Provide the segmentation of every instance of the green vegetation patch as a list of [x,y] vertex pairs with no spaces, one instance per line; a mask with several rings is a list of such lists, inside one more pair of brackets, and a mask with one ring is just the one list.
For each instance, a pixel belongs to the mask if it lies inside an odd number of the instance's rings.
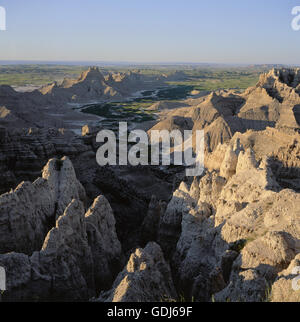
[[[115,122],[121,120],[133,122],[141,122],[150,121],[155,119],[153,112],[149,111],[145,111],[141,108],[146,105],[141,105],[132,101],[131,103],[118,103],[98,104],[90,105],[81,109],[83,113],[93,114],[102,117],[106,118],[109,122]],[[147,103],[147,108],[152,104]]]

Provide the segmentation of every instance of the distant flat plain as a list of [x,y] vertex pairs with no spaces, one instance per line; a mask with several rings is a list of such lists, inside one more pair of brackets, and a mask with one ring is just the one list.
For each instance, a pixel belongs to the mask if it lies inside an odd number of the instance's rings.
[[[204,90],[233,89],[243,90],[250,86],[255,85],[261,72],[269,69],[271,67],[265,65],[242,67],[197,67],[185,65],[173,66],[157,66],[140,65],[136,66],[105,66],[100,69],[105,73],[110,71],[117,72],[124,72],[138,70],[143,74],[152,75],[170,75],[177,71],[184,72],[185,78],[168,82],[171,85],[181,85],[190,86],[196,90]],[[39,86],[56,81],[60,82],[65,77],[77,78],[81,72],[87,69],[88,65],[70,65],[38,64],[20,64],[18,65],[0,65],[0,85],[22,86],[29,85]]]
[[[80,110],[85,113],[92,114],[102,117],[105,121],[102,122],[105,127],[113,128],[121,119],[125,119],[131,123],[141,123],[151,121],[155,119],[156,112],[148,109],[158,101],[179,101],[187,99],[194,92],[198,93],[223,89],[233,89],[238,91],[242,91],[247,88],[256,84],[261,73],[268,70],[270,66],[259,65],[255,66],[233,67],[181,65],[139,65],[125,66],[119,65],[113,66],[103,66],[99,68],[104,75],[110,72],[134,72],[138,71],[145,75],[165,78],[165,83],[169,86],[158,89],[155,91],[144,91],[138,97],[134,97],[127,101],[114,102],[81,106]],[[0,64],[0,85],[8,85],[12,86],[19,91],[30,91],[38,88],[43,85],[56,81],[61,82],[65,77],[76,78],[89,67],[88,65],[68,64],[64,65],[56,64]]]

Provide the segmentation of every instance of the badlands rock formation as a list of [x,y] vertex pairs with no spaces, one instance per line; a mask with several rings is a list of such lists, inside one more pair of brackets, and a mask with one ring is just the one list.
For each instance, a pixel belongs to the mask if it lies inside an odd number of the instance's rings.
[[[259,166],[251,149],[244,149],[241,145],[238,152],[229,144],[219,170],[207,173],[198,182],[196,178],[190,187],[183,183],[175,193],[164,214],[161,218],[158,234],[163,248],[169,256],[175,271],[177,289],[187,297],[202,301],[251,301],[278,300],[278,292],[285,293],[285,300],[293,300],[298,296],[291,288],[291,284],[285,282],[285,277],[291,269],[285,272],[300,251],[300,236],[299,223],[300,195],[294,191],[283,187],[278,184],[270,166],[273,160],[262,160]],[[231,155],[235,168],[227,165]],[[239,141],[232,145],[239,146]],[[226,178],[221,176],[222,170]],[[280,286],[287,289],[280,290]],[[272,289],[274,284],[274,296]]]
[[49,159],[55,157],[61,157],[65,155],[73,159],[82,156],[87,160],[88,156],[91,152],[91,147],[85,145],[83,140],[76,138],[72,132],[50,128],[40,129],[36,128],[22,129],[9,129],[0,127],[0,176],[1,180],[0,193],[4,192],[15,186],[23,180],[28,180],[32,181],[40,175],[40,172]]
[[138,92],[144,90],[152,90],[159,87],[164,86],[164,81],[153,77],[149,77],[137,72],[111,74],[104,76],[97,67],[92,67],[81,74],[79,78],[74,80],[66,78],[60,85],[56,82],[44,86],[37,90],[30,92],[17,92],[10,86],[0,86],[0,126],[4,126],[7,128],[24,128],[35,127],[40,128],[49,127],[74,129],[78,130],[78,123],[92,123],[100,119],[92,115],[79,113],[74,107],[90,103],[125,100],[133,96]]
[[108,302],[158,302],[175,300],[177,297],[171,275],[170,267],[166,262],[159,246],[155,243],[151,242],[143,249],[138,249],[131,255],[126,267],[124,269],[117,277],[111,290],[107,293],[103,293],[100,299],[102,301],[104,300]]
[[[154,126],[156,130],[162,128],[170,130],[176,129],[181,125],[173,121],[175,117],[186,117],[189,121],[188,129],[193,130],[199,130],[204,129],[205,133],[205,144],[208,152],[212,152],[220,143],[222,144],[231,139],[237,132],[244,133],[248,130],[260,131],[264,130],[268,127],[278,127],[299,128],[300,124],[300,112],[299,69],[273,69],[268,73],[261,75],[260,79],[256,86],[248,89],[244,93],[239,93],[232,91],[223,91],[214,92],[206,96],[195,99],[190,99],[182,102],[182,107],[168,111],[164,110],[161,114],[161,122]],[[181,129],[186,129],[186,123],[184,123]]]
[[96,161],[96,151],[98,147],[96,143],[94,132],[83,137],[77,137],[71,131],[48,128],[39,129],[35,128],[23,129],[14,129],[0,128],[0,195],[16,187],[23,181],[35,181],[41,174],[42,169],[49,159],[60,158],[65,155],[72,161],[78,179],[85,188],[87,196],[87,202],[89,206],[99,194],[104,194],[112,206],[116,218],[119,237],[126,249],[130,249],[137,246],[137,242],[139,238],[141,226],[148,208],[149,203],[153,194],[167,201],[172,192],[173,182],[173,175],[165,171],[161,171],[155,167],[99,167]]
[[[90,84],[92,93],[96,93],[96,88],[102,81],[121,94],[129,90],[122,83],[124,79],[136,81],[136,76],[119,74],[100,76],[98,70],[92,69],[76,81],[65,80],[62,85],[57,85],[34,94],[35,98],[15,93],[10,87],[0,87],[0,115],[3,121],[0,133],[0,265],[6,268],[8,277],[7,290],[2,297],[3,301],[26,300],[37,301],[41,300],[144,301],[171,301],[183,296],[185,300],[204,301],[299,301],[299,291],[292,289],[299,278],[297,268],[300,262],[300,196],[299,69],[275,69],[261,76],[258,84],[242,93],[222,91],[184,101],[182,107],[157,105],[162,121],[155,125],[155,129],[204,129],[206,146],[205,171],[201,177],[186,179],[175,168],[139,167],[99,167],[96,163],[95,128],[90,124],[83,129],[81,138],[66,130],[51,129],[47,124],[40,126],[45,111],[34,117],[40,127],[30,125],[25,111],[14,109],[22,100],[31,113],[37,110],[29,106],[42,98],[51,101],[51,97],[75,94],[82,95],[79,83]],[[26,129],[11,129],[8,122],[22,124]]]
[[61,215],[68,204],[74,199],[85,201],[85,190],[76,178],[75,172],[71,162],[67,157],[61,160],[53,159],[48,162],[43,171],[42,176],[33,182],[22,182],[15,190],[0,196],[0,216],[1,220],[0,231],[0,253],[15,251],[30,254],[36,249],[41,247],[46,234],[54,221]]
[[65,79],[60,85],[55,82],[41,88],[40,92],[47,97],[51,97],[53,99],[61,101],[77,101],[79,100],[87,102],[96,98],[101,99],[107,99],[113,97],[120,99],[122,95],[106,83],[106,81],[104,77],[98,68],[89,68],[89,70],[83,72],[77,80]]
[[55,100],[73,102],[84,102],[84,103],[95,100],[112,100],[110,99],[119,100],[129,96],[140,90],[144,90],[150,88],[163,85],[163,82],[157,81],[153,78],[144,76],[138,72],[120,73],[115,73],[104,76],[97,67],[92,67],[82,73],[78,79],[74,80],[66,78],[61,84],[53,83],[45,86],[40,89],[40,92],[48,98],[49,97]]
[[[7,292],[3,295],[3,300],[64,300],[87,300],[101,291],[109,288],[123,264],[123,257],[120,243],[117,237],[115,229],[115,219],[111,208],[104,196],[99,196],[85,214],[85,206],[81,200],[84,195],[84,191],[74,175],[74,170],[69,160],[65,158],[61,160],[50,160],[43,173],[44,178],[38,179],[31,188],[30,182],[10,195],[2,195],[0,201],[1,209],[6,212],[1,214],[2,224],[1,240],[0,265],[7,270]],[[47,215],[57,219],[54,227],[51,229]],[[36,187],[40,191],[33,191]]]

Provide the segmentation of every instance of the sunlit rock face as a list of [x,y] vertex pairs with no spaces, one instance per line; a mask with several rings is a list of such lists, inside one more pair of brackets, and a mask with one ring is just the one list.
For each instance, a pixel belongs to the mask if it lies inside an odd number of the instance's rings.
[[[273,301],[278,297],[279,291],[291,300],[296,297],[286,289],[280,291],[280,287],[289,287],[285,281],[284,272],[289,266],[300,251],[299,244],[300,233],[299,226],[300,219],[298,209],[300,205],[300,195],[295,191],[286,189],[277,182],[276,177],[272,171],[273,159],[267,159],[257,162],[255,153],[251,148],[245,149],[241,142],[233,139],[226,149],[230,152],[224,155],[224,161],[219,163],[219,169],[209,172],[199,180],[195,179],[190,187],[183,183],[175,193],[165,213],[161,218],[161,224],[159,228],[159,241],[170,259],[175,271],[175,284],[179,293],[183,293],[187,298],[205,301],[259,301],[270,300],[273,284],[274,290]],[[234,159],[230,168],[224,166],[230,159]]]
[[65,157],[60,160],[56,159],[50,160],[43,170],[42,177],[32,183],[28,182],[23,183],[14,191],[0,196],[1,239],[0,264],[7,272],[7,290],[2,299],[6,301],[48,300],[88,300],[102,290],[109,289],[124,263],[122,249],[115,230],[115,220],[112,209],[104,196],[97,197],[91,207],[86,211],[84,206],[86,198],[85,190],[77,179],[71,161]]
[[[204,96],[200,98],[183,101],[181,107],[176,108],[165,105],[164,108],[170,111],[164,112],[162,120],[152,128],[155,129],[167,129],[170,131],[175,129],[205,130],[205,147],[208,152],[214,151],[219,145],[227,142],[233,137],[235,133],[244,133],[249,130],[260,131],[266,130],[269,127],[279,127],[294,129],[299,129],[300,123],[300,92],[299,69],[274,69],[269,72],[262,74],[257,84],[241,93],[230,91],[218,91]],[[186,118],[186,122],[177,123],[173,121],[180,117]],[[160,105],[153,107],[158,109]]]
[[63,213],[67,205],[74,199],[85,201],[85,192],[80,182],[77,180],[73,166],[71,162],[67,157],[60,160],[56,159],[50,160],[44,168],[42,173],[42,177],[32,182],[22,182],[15,190],[0,196],[0,215],[1,221],[0,236],[0,252],[2,253],[14,251],[29,254],[36,250],[40,249],[51,224]]
[[[98,167],[94,151],[98,148],[94,138],[98,128],[88,123],[78,135],[64,129],[50,128],[50,118],[40,127],[45,111],[37,107],[37,103],[86,99],[98,95],[109,97],[125,95],[141,81],[140,74],[111,74],[104,77],[98,69],[92,68],[75,80],[65,79],[62,84],[52,84],[33,94],[21,95],[9,87],[0,87],[0,98],[6,103],[0,106],[0,266],[7,270],[7,290],[2,297],[3,301],[26,300],[57,300],[62,301],[83,300],[125,302],[142,301],[171,301],[180,299],[200,301],[299,301],[299,296],[291,286],[297,275],[294,269],[299,266],[300,240],[300,198],[299,69],[275,69],[262,75],[257,85],[241,93],[234,91],[219,91],[183,101],[158,103],[151,107],[164,115],[153,129],[205,130],[205,171],[200,177],[187,178],[169,169],[160,170],[149,167]],[[25,108],[21,111],[19,103],[23,100]],[[22,129],[13,128],[20,122]]]
[[117,302],[152,302],[173,301],[177,299],[177,295],[174,286],[169,265],[165,261],[163,254],[160,248],[156,243],[151,242],[143,249],[138,249],[131,255],[127,264],[123,271],[117,276],[112,288],[109,292],[103,293],[98,301]]

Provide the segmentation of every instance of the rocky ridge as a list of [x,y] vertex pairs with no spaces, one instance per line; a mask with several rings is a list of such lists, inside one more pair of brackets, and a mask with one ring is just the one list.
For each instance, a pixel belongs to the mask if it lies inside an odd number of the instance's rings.
[[42,128],[52,127],[57,128],[65,128],[79,131],[78,124],[90,123],[93,124],[102,119],[96,116],[78,112],[77,108],[83,105],[115,101],[123,101],[135,96],[140,91],[147,90],[151,90],[165,85],[163,78],[148,77],[138,72],[121,73],[117,74],[114,73],[104,76],[101,72],[98,67],[91,67],[85,71],[76,79],[65,78],[61,83],[53,82],[31,92],[17,92],[11,87],[7,85],[0,86],[0,126],[4,126],[7,128],[27,128],[31,127]]
[[[0,202],[2,211],[10,208],[8,221],[2,223],[0,265],[7,270],[7,291],[3,297],[4,301],[53,300],[88,300],[102,290],[109,289],[116,275],[121,269],[123,265],[123,253],[115,229],[115,220],[111,207],[104,196],[99,196],[86,212],[82,200],[85,194],[84,190],[74,175],[74,170],[71,163],[67,158],[60,160],[50,160],[43,173],[44,178],[37,179],[33,184],[25,184],[14,192],[12,196],[2,194]],[[54,228],[44,225],[46,215],[57,217]],[[37,186],[39,190],[39,198],[36,198],[37,192],[32,190]],[[27,197],[26,204],[22,205],[23,196]],[[20,200],[18,205],[14,204],[16,199]],[[39,203],[35,202],[32,198],[38,199]],[[26,209],[26,205],[30,207],[30,212]],[[62,189],[63,195],[57,194]],[[1,214],[1,218],[7,218]],[[44,241],[40,246],[40,240]]]
[[[205,130],[205,145],[208,152],[214,151],[218,145],[228,141],[237,133],[244,133],[250,130],[257,131],[262,131],[269,127],[299,128],[300,124],[300,95],[299,88],[300,84],[299,75],[299,69],[274,69],[267,73],[262,74],[256,86],[249,88],[242,93],[231,91],[220,91],[214,92],[196,99],[189,99],[182,102],[182,107],[165,110],[160,113],[161,117],[161,121],[152,128],[155,129],[166,129],[170,131],[175,129],[201,130]],[[181,121],[180,123],[176,120],[184,117],[186,122]]]
[[[174,301],[181,295],[187,300],[204,301],[299,301],[299,292],[292,290],[292,284],[297,276],[295,269],[299,264],[300,242],[300,201],[299,160],[300,142],[298,119],[299,71],[287,69],[275,70],[261,76],[257,85],[242,93],[221,91],[187,102],[188,106],[172,109],[165,124],[178,129],[205,129],[208,148],[206,152],[206,170],[202,177],[183,181],[178,188],[176,184],[171,199],[146,196],[152,190],[142,189],[146,181],[139,176],[145,169],[98,168],[95,164],[95,147],[92,141],[93,131],[84,129],[85,135],[80,139],[62,130],[31,129],[13,132],[2,128],[0,139],[0,165],[5,191],[28,172],[35,179],[42,163],[62,152],[72,159],[74,167],[68,158],[50,160],[40,177],[32,183],[24,182],[14,190],[0,196],[0,253],[0,265],[8,269],[8,292],[4,294],[3,300],[56,300],[137,301]],[[126,244],[129,234],[122,234],[127,229],[133,233],[139,224],[138,233]],[[122,249],[125,245],[128,262],[125,267]],[[123,78],[116,75],[104,79],[111,82]],[[157,191],[167,177],[162,177],[155,185]],[[145,177],[152,178],[154,170],[147,170]],[[6,117],[10,112],[1,108],[1,115]],[[74,83],[66,81],[63,86],[71,88]],[[128,225],[129,217],[132,224],[135,218],[136,225]],[[150,201],[147,213],[144,205]],[[103,189],[110,203],[101,193]],[[133,181],[137,186],[128,187]],[[114,216],[111,206],[117,211]],[[9,88],[5,91],[9,98]],[[86,193],[79,182],[85,186]]]
[[114,302],[152,302],[173,301],[177,299],[177,295],[174,286],[169,265],[165,261],[163,254],[159,246],[155,243],[151,242],[143,249],[137,249],[131,256],[125,268],[117,277],[110,291],[102,294],[99,300],[101,301]]
[[75,172],[71,162],[67,157],[60,160],[54,159],[50,160],[43,170],[42,177],[32,182],[22,182],[15,190],[0,196],[0,216],[1,220],[0,231],[0,253],[15,251],[30,254],[41,246],[52,222],[54,222],[61,215],[68,204],[74,199],[80,200],[84,203],[86,198],[84,189],[81,184],[76,178]]
[[[207,172],[198,182],[196,178],[190,187],[183,183],[173,195],[165,213],[162,217],[158,233],[160,243],[170,257],[175,273],[178,288],[189,298],[194,298],[200,301],[260,301],[269,300],[266,294],[270,293],[271,298],[275,300],[277,296],[272,294],[272,286],[276,295],[280,278],[283,286],[284,272],[298,255],[300,251],[299,244],[300,239],[299,220],[300,195],[294,191],[280,186],[270,167],[271,160],[262,160],[259,165],[256,161],[254,153],[250,148],[245,150],[238,140],[234,145],[240,149],[235,150],[229,145],[221,166],[221,171]],[[289,291],[292,297],[285,300],[292,300],[296,295]],[[286,283],[286,287],[292,287]],[[237,165],[234,170],[233,164]]]

